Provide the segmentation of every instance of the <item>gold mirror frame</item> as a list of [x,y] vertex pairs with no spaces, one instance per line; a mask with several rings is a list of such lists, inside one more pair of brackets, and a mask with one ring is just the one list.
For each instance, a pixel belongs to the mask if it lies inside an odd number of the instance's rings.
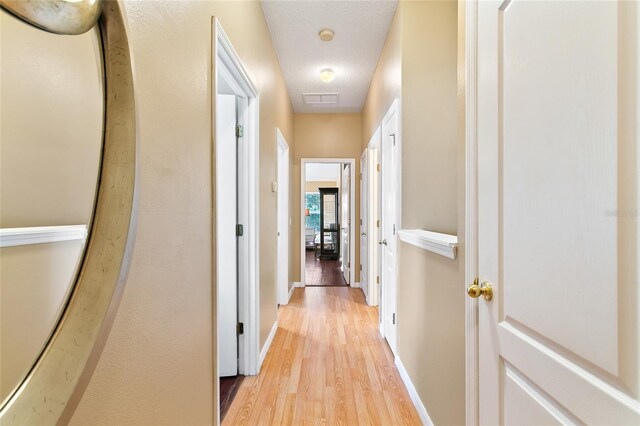
[[128,272],[135,232],[136,189],[136,126],[132,66],[122,8],[118,1],[86,0],[22,0],[16,1],[0,0],[1,7],[28,23],[49,32],[61,34],[77,34],[88,31],[97,23],[100,31],[105,81],[105,111],[102,162],[96,206],[87,247],[74,288],[56,328],[40,356],[25,379],[0,409],[0,424],[48,424],[65,423],[69,421],[87,385],[103,349],[119,304]]

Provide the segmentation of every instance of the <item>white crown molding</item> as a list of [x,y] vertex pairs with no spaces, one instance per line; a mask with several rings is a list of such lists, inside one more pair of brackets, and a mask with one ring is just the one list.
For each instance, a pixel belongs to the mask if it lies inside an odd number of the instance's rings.
[[457,254],[457,248],[458,240],[457,236],[417,229],[411,230],[402,230],[398,231],[398,235],[401,241],[414,245],[421,248],[446,257],[451,259],[455,259]]
[[71,225],[69,226],[54,226],[36,227],[6,228],[0,229],[0,248],[9,247],[60,242],[78,240],[86,240],[87,234],[87,225]]

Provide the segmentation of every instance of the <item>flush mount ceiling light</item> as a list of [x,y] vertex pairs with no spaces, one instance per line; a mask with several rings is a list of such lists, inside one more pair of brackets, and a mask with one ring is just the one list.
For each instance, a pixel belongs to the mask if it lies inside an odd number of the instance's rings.
[[320,78],[322,82],[328,83],[334,80],[335,76],[335,74],[333,70],[327,68],[320,71]]
[[328,42],[333,40],[335,34],[333,30],[329,29],[323,29],[319,32],[319,36],[322,41]]

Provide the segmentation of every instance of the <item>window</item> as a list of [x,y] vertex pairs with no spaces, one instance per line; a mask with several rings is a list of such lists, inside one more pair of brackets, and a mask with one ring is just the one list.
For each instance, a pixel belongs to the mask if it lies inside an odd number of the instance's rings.
[[314,229],[316,233],[320,233],[320,196],[318,192],[306,192],[306,208],[309,213],[305,212],[305,227]]

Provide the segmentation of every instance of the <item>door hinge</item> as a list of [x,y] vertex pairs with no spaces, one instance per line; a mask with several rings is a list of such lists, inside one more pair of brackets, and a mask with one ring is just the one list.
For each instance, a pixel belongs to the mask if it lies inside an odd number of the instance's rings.
[[380,225],[380,220],[377,220],[376,223],[376,227],[378,227],[379,229]]
[[350,260],[347,264],[347,268],[350,269]]
[[396,315],[394,312],[392,316],[393,318],[393,320],[392,321],[395,326],[396,322]]
[[393,235],[397,234],[396,233],[396,228],[394,223],[393,228]]
[[380,277],[378,276],[376,276],[376,283],[379,284],[380,282]]
[[244,135],[244,131],[243,126],[239,125],[236,125],[236,137],[239,138],[243,137]]
[[360,224],[362,227],[362,219],[360,219]]
[[244,332],[244,326],[243,322],[239,322],[238,324],[237,322],[237,335],[242,335]]
[[393,134],[388,135],[393,138],[393,144],[395,147],[396,143],[396,134],[392,133]]
[[243,225],[241,224],[237,224],[236,227],[236,236],[243,236]]
[[379,164],[377,164],[376,169],[379,173],[381,170],[381,165]]
[[360,265],[359,270],[362,271],[362,265]]

